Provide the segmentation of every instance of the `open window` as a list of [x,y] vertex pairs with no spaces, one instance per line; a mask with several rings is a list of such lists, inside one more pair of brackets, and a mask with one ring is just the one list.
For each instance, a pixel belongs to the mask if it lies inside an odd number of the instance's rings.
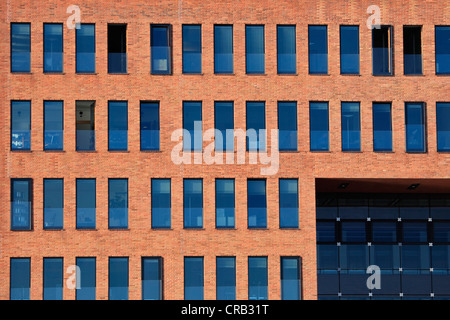
[[126,38],[127,24],[109,24],[108,27],[108,73],[127,73],[127,45]]
[[421,39],[422,27],[420,26],[404,26],[403,32],[404,52],[404,75],[422,75],[422,43]]
[[393,63],[392,56],[393,52],[392,45],[392,26],[380,26],[379,30],[375,28],[372,31],[372,42],[373,64],[373,75],[393,75]]
[[77,101],[76,104],[76,151],[95,151],[95,101]]

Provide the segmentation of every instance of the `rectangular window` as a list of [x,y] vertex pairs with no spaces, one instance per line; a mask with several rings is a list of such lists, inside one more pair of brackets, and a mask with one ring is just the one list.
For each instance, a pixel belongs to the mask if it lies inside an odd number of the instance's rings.
[[328,49],[327,30],[327,26],[308,26],[309,50],[309,74],[328,74]]
[[435,29],[436,63],[436,74],[450,74],[450,26],[436,26]]
[[184,257],[184,300],[204,300],[204,270],[203,272],[204,264],[204,257]]
[[425,133],[425,109],[423,103],[406,103],[405,106],[406,135],[406,152],[426,152]]
[[163,228],[171,228],[171,179],[151,179],[151,214],[152,228],[156,229]]
[[159,102],[148,102],[142,101],[140,104],[140,130],[141,138],[140,136],[141,150],[144,151],[155,151],[160,150],[160,125],[159,106]]
[[422,75],[422,40],[421,42],[422,26],[404,26],[403,29],[404,56],[404,75]]
[[446,152],[450,151],[450,102],[437,102],[436,105],[437,132],[437,147],[439,152]]
[[129,282],[129,257],[109,257],[109,300],[128,300]]
[[10,258],[10,300],[30,300],[30,287],[31,267],[30,269],[31,259],[29,258]]
[[279,140],[279,151],[296,151],[297,149],[297,102],[278,102],[278,118]]
[[248,257],[248,287],[249,300],[268,300],[268,266],[267,257]]
[[63,101],[44,101],[44,150],[56,150],[60,151],[63,150],[63,132],[64,128],[63,117]]
[[374,151],[392,151],[392,124],[391,107],[391,103],[373,103],[373,145]]
[[216,257],[216,300],[236,300],[236,257]]
[[64,202],[63,179],[44,179],[44,229],[63,229],[63,214]]
[[279,220],[280,228],[299,228],[298,217],[299,206],[298,197],[298,179],[279,179],[279,213],[280,215]]
[[63,258],[43,258],[43,287],[44,285],[43,298],[45,300],[63,300]]
[[31,150],[31,101],[11,101],[11,150]]
[[201,29],[201,25],[182,25],[182,39],[183,73],[200,74],[202,71],[202,52]]
[[44,73],[63,73],[63,24],[44,23]]
[[96,51],[95,40],[96,42],[95,33],[95,24],[80,24],[80,28],[76,30],[76,73],[95,73],[96,69]]
[[350,26],[344,25],[340,27],[340,62],[341,74],[360,74],[360,59],[359,30],[359,26]]
[[214,105],[215,129],[215,151],[234,151],[234,102],[218,102],[216,101]]
[[151,74],[172,74],[172,47],[171,30],[171,26],[167,25],[151,25]]
[[248,216],[248,228],[267,228],[267,212],[266,189],[266,180],[247,180],[247,194]]
[[196,101],[198,102],[183,102],[183,151],[201,151],[203,142],[202,131],[202,102]]
[[216,228],[235,228],[235,179],[216,179],[215,182],[216,198],[215,196],[216,204]]
[[329,151],[329,110],[328,102],[310,102],[310,151]]
[[109,179],[109,229],[128,229],[128,179]]
[[113,151],[126,151],[128,148],[128,103],[125,101],[109,101],[108,106],[108,150]]
[[277,68],[278,74],[296,74],[296,29],[295,25],[277,25]]
[[77,229],[96,229],[96,179],[76,179],[76,216],[77,214],[76,221]]
[[32,226],[32,179],[11,179],[11,230],[31,230]]
[[158,257],[142,257],[142,263],[142,300],[162,300],[163,296],[163,290],[162,275],[163,271],[162,262],[162,258]]
[[360,151],[361,145],[360,114],[360,102],[342,102],[341,109],[342,150],[343,151]]
[[301,259],[298,257],[281,257],[281,300],[301,300]]
[[108,24],[108,73],[127,73],[127,24]]
[[76,151],[95,151],[95,101],[76,101]]
[[11,23],[11,72],[18,72],[29,73],[31,70],[31,38],[30,31],[31,27],[30,23]]
[[184,228],[203,228],[203,183],[202,179],[184,179],[183,191],[184,193],[183,201],[184,211]]
[[217,74],[232,74],[234,70],[233,69],[233,25],[214,25],[214,72]]
[[246,74],[265,74],[265,44],[264,25],[246,25],[245,29],[246,45]]
[[246,118],[247,140],[247,151],[264,151],[266,148],[266,135],[265,106],[265,102],[246,102]]
[[80,278],[78,279],[80,287],[76,289],[76,300],[96,300],[96,257],[76,257],[76,265],[79,269],[80,275],[79,273]]
[[393,52],[392,47],[392,26],[380,26],[380,29],[372,28],[372,46],[373,68],[373,75],[393,75],[393,61],[392,56]]

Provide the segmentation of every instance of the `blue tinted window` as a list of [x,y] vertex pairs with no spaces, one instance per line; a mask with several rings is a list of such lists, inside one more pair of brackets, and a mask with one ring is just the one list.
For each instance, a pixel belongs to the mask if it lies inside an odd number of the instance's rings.
[[203,141],[202,132],[202,102],[183,102],[183,127],[184,131],[183,142],[183,149],[186,151],[202,151],[202,139]]
[[329,121],[328,102],[310,102],[310,151],[329,151]]
[[433,242],[441,242],[446,243],[450,242],[450,222],[444,222],[440,221],[442,222],[434,222],[433,225],[434,237]]
[[160,150],[160,125],[159,106],[159,102],[141,102],[140,107],[140,126],[141,142],[141,150]]
[[425,141],[425,112],[423,103],[406,103],[405,108],[406,118],[405,116],[406,124],[406,152],[426,152]]
[[30,23],[11,23],[11,72],[31,72],[30,62],[31,44],[30,27]]
[[445,103],[436,103],[436,108],[437,130],[437,146],[439,152],[445,152],[450,151],[450,102]]
[[182,25],[182,34],[183,68],[183,73],[202,73],[202,52],[201,29],[201,25]]
[[216,257],[216,300],[236,300],[236,261],[235,257]]
[[128,228],[128,179],[109,179],[109,228]]
[[300,268],[301,268],[300,258],[296,257],[281,257],[281,300],[301,300],[301,272]]
[[80,275],[80,279],[76,279],[79,281],[80,287],[76,289],[76,300],[96,300],[96,258],[90,257],[86,258],[76,258],[76,264],[79,269]]
[[337,270],[339,266],[338,251],[338,247],[335,243],[331,245],[317,245],[317,267],[318,269],[327,270]]
[[345,242],[366,242],[366,226],[365,222],[342,222],[341,227],[342,237],[342,241]]
[[421,38],[422,28],[421,26],[404,26],[403,29],[404,60],[404,75],[418,75],[422,74],[422,42]]
[[430,268],[430,248],[429,244],[424,245],[401,245],[401,267],[404,269],[423,269],[425,270]]
[[63,24],[44,24],[44,72],[53,73],[59,73],[63,71]]
[[267,257],[248,257],[248,283],[249,287],[248,290],[249,296],[249,300],[268,300],[268,266]]
[[396,242],[397,240],[397,226],[396,222],[375,222],[375,220],[372,224],[372,241],[375,242]]
[[11,179],[11,230],[31,230],[31,223],[32,201],[32,179]]
[[117,258],[113,258],[109,257],[109,300],[128,300],[129,282],[129,259],[125,257]]
[[309,74],[328,74],[328,51],[327,30],[327,26],[308,26],[309,50]]
[[96,69],[96,63],[95,32],[95,24],[80,24],[80,28],[76,30],[76,73],[95,73]]
[[278,102],[278,118],[279,140],[279,151],[297,151],[297,102]]
[[204,300],[204,273],[203,269],[204,265],[203,257],[184,257],[184,300]]
[[246,45],[246,74],[263,74],[265,71],[265,53],[264,26],[258,25],[248,25],[245,27]]
[[396,244],[394,245],[372,245],[370,248],[370,263],[378,266],[382,269],[387,270],[398,270],[400,267],[400,247]]
[[266,188],[266,180],[247,180],[247,195],[248,217],[248,228],[267,228],[267,211]]
[[340,62],[341,74],[359,74],[360,70],[360,59],[359,54],[360,50],[359,45],[359,26],[340,26]]
[[279,222],[280,224],[280,228],[298,228],[298,213],[299,209],[298,196],[298,179],[279,179],[279,202],[280,218]]
[[373,68],[373,75],[392,75],[392,64],[391,31],[391,26],[381,26],[379,29],[375,28],[372,29],[372,46]]
[[77,101],[76,104],[76,151],[95,151],[95,101]]
[[76,179],[76,190],[77,222],[77,229],[95,229],[96,225],[96,179]]
[[10,263],[10,300],[30,300],[30,258],[11,258]]
[[262,151],[266,149],[266,135],[265,112],[265,102],[247,102],[246,107],[246,117],[247,139],[247,151]]
[[214,113],[215,119],[215,135],[215,151],[234,151],[234,102],[215,102],[215,109]]
[[172,61],[171,34],[171,30],[170,26],[164,25],[151,25],[151,70],[152,74],[171,74],[172,70]]
[[171,183],[170,179],[152,179],[151,184],[151,202],[152,228],[171,228]]
[[360,119],[360,102],[342,102],[341,116],[342,140],[342,151],[360,151],[361,140]]
[[316,224],[316,234],[317,242],[336,242],[335,222],[331,222],[317,221]]
[[63,179],[44,179],[44,229],[63,229],[63,211],[64,205],[63,196],[64,198],[63,189]]
[[184,228],[203,228],[203,183],[201,179],[184,179],[184,189],[183,187],[184,195]]
[[108,27],[108,73],[127,73],[127,25],[119,24],[109,24]]
[[214,73],[233,73],[233,25],[214,25]]
[[449,270],[450,268],[450,246],[446,245],[434,245],[431,247],[432,257],[432,266],[434,269],[441,270]]
[[31,101],[11,101],[11,150],[31,150]]
[[43,294],[43,300],[63,300],[63,258],[43,258],[43,285],[44,289]]
[[157,257],[153,258],[142,258],[142,300],[162,300],[162,259]]
[[64,128],[63,119],[63,101],[44,101],[44,150],[63,150],[63,132]]
[[235,224],[235,183],[234,179],[216,179],[216,228],[234,228]]
[[128,144],[128,106],[127,102],[110,101],[108,104],[108,150],[127,150]]
[[346,270],[366,270],[369,265],[369,247],[365,244],[363,245],[350,244],[346,245],[341,245],[339,251],[340,268]]
[[296,26],[281,25],[277,25],[277,66],[279,74],[296,74]]
[[403,242],[427,242],[427,222],[404,222],[402,223],[403,233]]
[[374,151],[392,151],[392,128],[391,107],[391,103],[373,103],[373,135]]
[[436,56],[436,74],[450,74],[450,26],[436,26],[435,29]]

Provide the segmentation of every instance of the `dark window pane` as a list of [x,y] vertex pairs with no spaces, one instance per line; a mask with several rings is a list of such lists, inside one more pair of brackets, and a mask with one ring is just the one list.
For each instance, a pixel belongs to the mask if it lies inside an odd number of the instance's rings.
[[432,283],[433,293],[439,295],[450,295],[450,270],[433,270],[432,277]]
[[435,29],[436,56],[436,74],[450,74],[450,26],[436,26]]
[[76,300],[96,300],[96,258],[88,258],[76,258],[76,264],[79,269],[80,274],[76,274],[81,278],[76,280],[79,281],[80,287],[76,289]]
[[151,198],[152,212],[151,210],[152,218],[152,228],[171,228],[171,183],[170,179],[152,179],[151,184]]
[[316,226],[316,232],[317,242],[336,242],[335,222],[331,222],[317,221]]
[[127,25],[113,24],[109,24],[108,27],[108,73],[127,73]]
[[447,243],[450,242],[450,222],[433,222],[433,231],[434,237],[433,242],[443,242]]
[[44,72],[53,73],[59,73],[63,72],[63,24],[44,24]]
[[425,112],[423,103],[406,103],[405,107],[406,117],[406,152],[426,152],[425,141]]
[[422,43],[421,39],[422,27],[420,26],[404,26],[403,29],[404,56],[404,75],[418,75],[422,74]]
[[337,271],[338,267],[339,267],[338,250],[339,247],[335,244],[331,245],[317,245],[317,268],[320,270],[332,270]]
[[96,223],[96,179],[77,179],[76,186],[77,192],[76,198],[77,212],[77,229],[95,229]]
[[294,179],[279,179],[279,202],[280,218],[279,222],[280,224],[280,228],[298,228],[299,224],[298,221],[299,217],[298,214],[299,210],[298,195],[298,180]]
[[279,140],[279,151],[297,151],[297,102],[278,102],[278,118]]
[[216,228],[235,228],[235,184],[234,179],[216,179]]
[[76,73],[95,73],[96,69],[96,63],[95,30],[95,24],[80,24],[80,28],[76,30]]
[[[317,280],[317,286],[319,295],[319,300],[338,300],[339,284],[339,276],[338,271],[318,271]],[[323,296],[326,294],[331,296]]]
[[340,26],[340,47],[341,61],[340,59],[341,74],[359,74],[360,70],[359,43],[359,26]]
[[162,300],[162,258],[142,258],[142,300]]
[[141,150],[160,150],[160,125],[159,106],[159,102],[141,102],[140,107],[140,132],[141,136],[140,140],[141,146]]
[[109,300],[128,300],[129,280],[129,258],[109,258]]
[[151,70],[152,74],[171,74],[172,70],[171,63],[172,65],[172,57],[171,30],[170,26],[152,25],[151,28]]
[[184,257],[184,300],[204,300],[204,270],[203,272],[204,264],[203,257]]
[[31,27],[29,23],[11,23],[11,72],[23,72],[27,73],[31,71],[31,53],[31,42],[30,29]]
[[11,230],[31,230],[31,223],[32,201],[32,180],[28,179],[20,180],[22,179],[11,179]]
[[277,25],[277,66],[279,74],[296,74],[296,26],[281,25]]
[[217,294],[216,299],[219,300],[236,300],[236,261],[235,257],[217,257],[216,260],[216,290]]
[[309,52],[309,74],[328,74],[328,49],[327,30],[327,26],[308,26]]
[[30,270],[30,258],[11,258],[10,263],[10,300],[30,300],[30,279],[31,275]]
[[182,25],[182,33],[183,67],[183,73],[202,73],[202,58],[201,25]]
[[[437,143],[438,151],[442,152],[446,152],[450,151],[450,102],[446,103],[436,103],[436,109],[437,131]],[[450,58],[450,53],[449,56]]]
[[264,26],[258,25],[248,25],[245,27],[246,45],[246,74],[264,74],[265,70],[265,43]]
[[248,228],[267,228],[267,212],[266,189],[266,180],[247,180],[247,195],[248,217]]
[[64,195],[63,188],[63,179],[44,179],[44,229],[63,229],[63,213],[64,203],[63,199]]
[[43,288],[44,286],[43,295],[43,300],[63,300],[63,258],[43,258]]
[[267,257],[248,257],[248,281],[249,289],[248,287],[249,296],[249,300],[268,300],[268,274]]
[[340,268],[344,270],[366,270],[369,265],[369,247],[366,245],[358,245],[351,244],[347,245],[341,245],[339,248]]
[[11,150],[31,150],[31,101],[11,101]]
[[95,151],[95,101],[77,101],[76,104],[76,151]]
[[395,222],[378,222],[374,221],[373,223],[372,221],[372,241],[375,242],[397,242],[397,223]]
[[427,243],[426,245],[401,245],[401,263],[402,263],[401,267],[404,269],[417,269],[428,270],[430,267],[430,247]]
[[427,242],[427,222],[404,222],[402,223],[403,233],[403,242]]
[[296,257],[281,257],[281,300],[301,300],[301,262],[300,258]]
[[342,102],[341,110],[342,130],[342,151],[360,151],[361,145],[361,140],[360,117],[360,102]]
[[341,300],[345,300],[346,298],[344,295],[356,294],[365,295],[360,297],[347,297],[352,299],[359,300],[368,297],[369,290],[366,283],[367,279],[369,276],[366,272],[366,270],[344,270],[340,272],[340,290],[343,295]]
[[431,247],[432,259],[432,265],[433,269],[440,270],[450,270],[450,246],[446,245],[434,245]]
[[128,228],[128,179],[109,179],[109,229],[120,228]]
[[116,151],[119,150],[127,150],[128,146],[128,103],[124,101],[123,102],[115,101],[110,101],[108,104],[108,149]]
[[215,25],[214,28],[214,73],[233,73],[233,25]]
[[341,224],[342,240],[344,242],[366,242],[366,226],[365,222],[342,222]]
[[351,196],[347,197],[343,195],[341,195],[338,201],[339,211],[339,217],[342,219],[358,219],[367,220],[368,214],[368,203],[367,198],[358,196]]
[[184,198],[183,202],[184,206],[184,228],[203,228],[203,183],[201,179],[184,179],[184,186],[183,190],[184,194]]
[[373,66],[373,75],[392,75],[392,46],[391,48],[392,41],[391,26],[382,26],[378,29],[372,29],[372,44]]
[[379,266],[383,270],[398,270],[400,267],[400,248],[397,244],[393,245],[379,245],[378,244],[370,246],[370,264]]
[[215,102],[214,117],[215,115],[215,151],[234,151],[234,102]]
[[259,151],[266,150],[266,135],[265,112],[265,102],[246,102],[246,118],[247,140],[247,151]]
[[202,102],[183,102],[183,149],[186,151],[201,151],[202,149],[203,138],[202,135]]
[[391,299],[398,298],[400,301],[401,285],[401,273],[397,270],[381,270],[381,275],[382,283],[380,289],[373,289],[372,292],[373,295],[372,300],[375,298],[381,300],[386,300],[386,296],[383,299],[383,295],[392,295],[396,295],[388,298]]
[[[431,274],[429,270],[406,270],[402,272],[402,290],[404,295],[412,294],[416,295],[423,294],[429,297],[426,299],[430,299],[431,287],[432,280],[431,279]],[[413,299],[417,299],[418,297],[414,295]]]
[[391,103],[373,103],[373,135],[374,151],[392,151],[392,128],[391,107]]
[[44,150],[63,150],[63,132],[64,128],[63,119],[63,101],[45,101],[44,104]]
[[329,151],[329,121],[328,102],[310,102],[310,151]]

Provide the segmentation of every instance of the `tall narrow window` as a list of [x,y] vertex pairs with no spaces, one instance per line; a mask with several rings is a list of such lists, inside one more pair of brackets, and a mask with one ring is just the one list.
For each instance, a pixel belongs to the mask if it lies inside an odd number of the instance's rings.
[[342,147],[342,151],[360,151],[361,146],[360,113],[360,102],[342,102],[341,109],[341,117]]
[[184,300],[204,300],[204,270],[203,272],[204,264],[204,257],[184,257]]
[[44,179],[44,229],[63,229],[63,214],[64,202],[63,179]]
[[359,30],[359,26],[340,26],[340,62],[341,74],[360,74],[360,61]]
[[30,300],[30,285],[31,269],[30,264],[31,258],[10,258],[10,300]]
[[123,24],[109,24],[108,27],[108,73],[127,73],[127,25]]
[[96,225],[96,179],[76,179],[76,221],[77,229],[95,229]]
[[160,125],[159,106],[159,102],[146,102],[144,101],[140,103],[140,129],[141,139],[140,137],[141,149],[143,151],[151,151],[160,150]]
[[109,229],[124,229],[128,228],[128,179],[109,179]]
[[436,74],[450,74],[450,26],[435,26],[435,33],[436,67]]
[[328,74],[328,49],[327,30],[327,26],[308,26],[309,50],[309,74]]
[[297,140],[298,136],[297,131],[297,102],[278,102],[278,118],[279,140],[279,151],[297,151]]
[[236,300],[236,257],[216,257],[216,300]]
[[162,258],[158,257],[143,257],[141,262],[142,278],[142,300],[162,300],[163,296],[163,292],[162,275],[163,271],[162,262]]
[[43,258],[43,282],[44,286],[43,297],[44,300],[63,300],[63,258]]
[[279,179],[279,212],[280,216],[279,219],[280,228],[298,228],[299,225],[298,220],[299,216],[298,215],[299,208],[298,197],[298,179]]
[[96,300],[96,257],[76,257],[76,265],[79,269],[79,274],[76,275],[80,277],[75,280],[79,281],[80,286],[76,290],[76,300]]
[[11,150],[31,150],[31,101],[11,101]]
[[296,74],[296,29],[295,25],[277,25],[277,68],[278,74]]
[[247,195],[248,217],[248,228],[267,228],[267,211],[266,188],[266,180],[247,180]]
[[265,102],[247,102],[246,107],[246,118],[247,140],[247,151],[262,151],[266,149],[266,135],[265,106]]
[[437,148],[439,152],[450,152],[450,102],[437,102],[436,105],[437,132]]
[[423,103],[406,103],[405,106],[406,133],[406,152],[426,152],[425,133],[425,109]]
[[11,230],[31,230],[32,226],[32,179],[11,179]]
[[233,74],[233,25],[214,25],[214,72],[217,74]]
[[184,195],[183,199],[184,213],[184,228],[203,228],[203,184],[202,179],[184,179],[183,186],[183,191]]
[[76,30],[76,73],[95,73],[96,69],[96,53],[95,40],[96,42],[95,33],[95,24],[80,24],[80,28]]
[[202,149],[203,138],[202,135],[202,102],[198,101],[196,102],[183,102],[183,149],[186,151],[201,151]]
[[128,148],[128,103],[125,101],[110,101],[108,104],[108,149],[112,151],[127,150]]
[[163,228],[171,228],[171,183],[170,179],[151,179],[151,214],[152,228],[156,229]]
[[129,288],[129,257],[109,257],[109,300],[128,300]]
[[268,300],[268,268],[267,257],[248,257],[248,287],[249,300]]
[[171,30],[171,26],[167,25],[151,25],[151,70],[152,74],[172,74],[172,49]]
[[373,145],[374,151],[392,151],[392,126],[391,107],[391,103],[373,103]]
[[329,151],[329,119],[328,102],[310,102],[310,151]]
[[380,26],[380,29],[374,28],[372,30],[372,46],[373,68],[373,75],[393,75],[393,61],[392,57],[393,53],[392,44],[392,26]]
[[265,74],[265,43],[264,26],[260,25],[248,25],[245,27],[246,47],[246,74]]
[[76,151],[95,151],[95,101],[76,101]]
[[281,257],[281,300],[301,300],[301,259],[298,257]]
[[234,179],[216,179],[215,183],[216,195],[216,228],[235,228],[235,183]]
[[202,72],[202,52],[201,29],[201,25],[182,25],[182,35],[183,67],[183,73],[198,74]]
[[31,27],[30,23],[11,23],[11,72],[18,72],[29,73],[31,70],[31,35],[30,31]]
[[49,73],[63,73],[63,24],[57,24],[45,23],[44,26],[44,72]]
[[63,101],[44,101],[44,150],[63,150],[63,131],[64,127],[63,120]]
[[404,26],[403,29],[404,56],[404,75],[422,75],[422,40],[421,42],[422,26]]
[[215,151],[234,151],[234,102],[215,102],[214,106],[215,132]]

